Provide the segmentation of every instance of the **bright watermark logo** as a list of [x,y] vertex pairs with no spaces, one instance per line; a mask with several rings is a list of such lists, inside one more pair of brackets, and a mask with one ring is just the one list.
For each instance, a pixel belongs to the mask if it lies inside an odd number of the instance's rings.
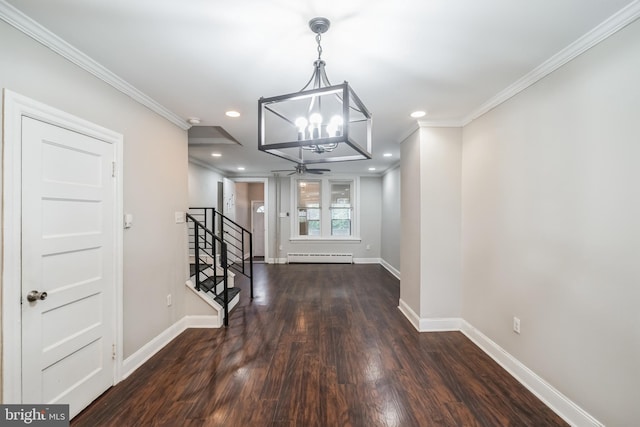
[[69,405],[64,404],[48,405],[10,404],[0,405],[0,427],[21,426],[60,427],[69,427]]

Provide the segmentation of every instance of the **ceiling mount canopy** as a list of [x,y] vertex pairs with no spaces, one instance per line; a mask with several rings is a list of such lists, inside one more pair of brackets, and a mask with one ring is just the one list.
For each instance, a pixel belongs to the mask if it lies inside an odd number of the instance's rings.
[[322,54],[321,37],[330,28],[330,22],[327,18],[317,17],[309,21],[309,27],[316,36],[318,58],[314,62],[314,69],[310,79],[300,91],[283,95],[259,99],[259,115],[258,148],[262,151],[303,165],[308,164],[371,159],[372,120],[371,114],[347,82],[336,85],[331,85],[325,71],[326,62],[321,59]]

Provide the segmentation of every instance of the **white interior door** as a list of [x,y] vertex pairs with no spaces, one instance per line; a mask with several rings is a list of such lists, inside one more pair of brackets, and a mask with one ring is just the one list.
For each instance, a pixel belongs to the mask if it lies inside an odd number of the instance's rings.
[[[113,144],[23,116],[22,125],[22,350],[22,403],[55,403],[70,404],[70,417],[75,415],[114,383],[115,301],[114,207],[116,190],[112,167],[116,155]],[[36,300],[28,301],[33,290]]]
[[251,217],[253,241],[253,250],[254,256],[265,256],[265,233],[264,212],[265,210],[263,201],[251,201]]

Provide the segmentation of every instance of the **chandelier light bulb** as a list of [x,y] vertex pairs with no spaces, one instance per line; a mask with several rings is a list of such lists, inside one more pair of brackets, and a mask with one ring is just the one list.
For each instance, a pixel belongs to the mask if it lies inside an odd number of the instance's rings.
[[322,115],[319,113],[312,113],[309,118],[310,123],[314,125],[320,125],[322,122]]
[[303,117],[300,117],[295,120],[295,126],[299,128],[297,129],[303,130],[307,127],[308,123],[307,119]]

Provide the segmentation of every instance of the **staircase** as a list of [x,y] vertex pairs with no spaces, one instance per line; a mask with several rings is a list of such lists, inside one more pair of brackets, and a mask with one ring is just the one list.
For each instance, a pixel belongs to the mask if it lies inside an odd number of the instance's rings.
[[253,299],[253,261],[252,234],[247,230],[213,208],[190,208],[186,216],[189,230],[189,250],[191,283],[196,291],[207,298],[210,305],[223,312],[223,320],[224,326],[228,326],[229,313],[239,301],[240,288],[235,287],[235,277],[238,272],[250,279],[250,295]]

